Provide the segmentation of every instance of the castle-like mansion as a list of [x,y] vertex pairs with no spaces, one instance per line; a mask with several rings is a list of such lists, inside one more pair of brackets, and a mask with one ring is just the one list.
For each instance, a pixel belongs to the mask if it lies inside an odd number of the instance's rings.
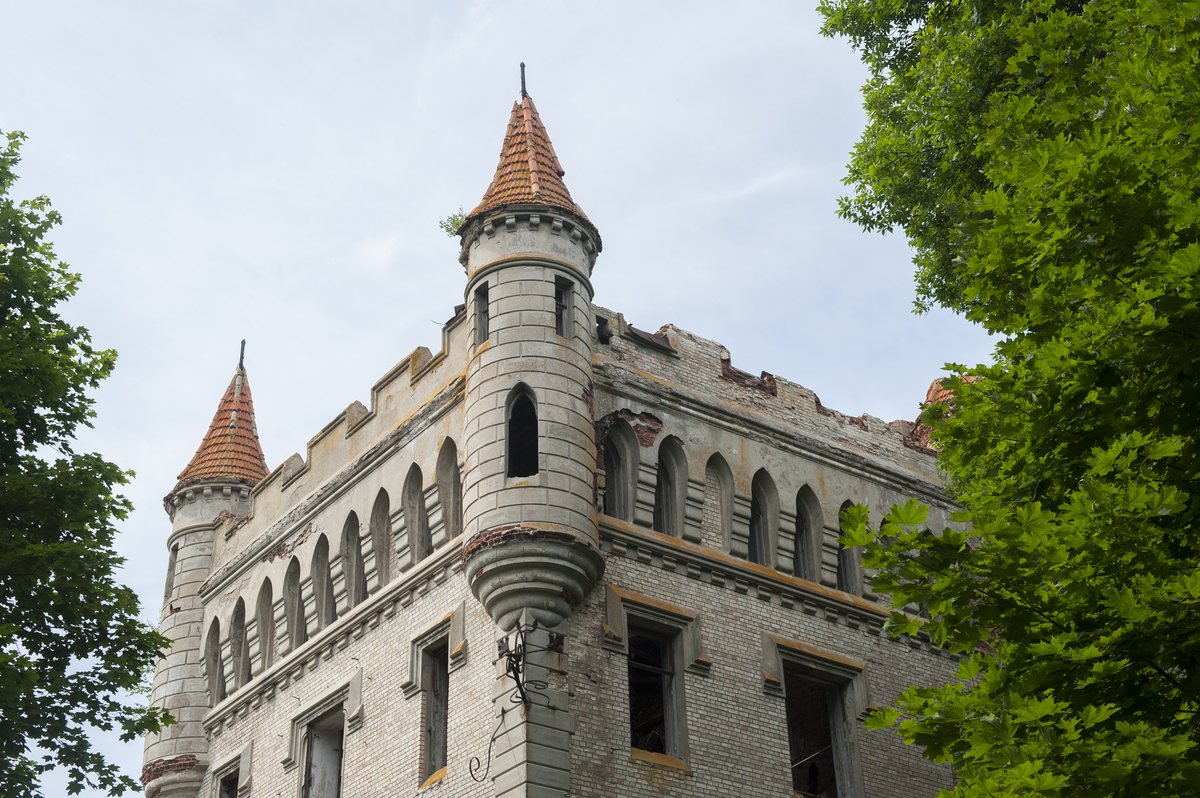
[[143,779],[148,798],[451,796],[930,796],[952,779],[889,731],[866,731],[862,719],[914,680],[948,681],[956,663],[922,639],[893,639],[880,631],[887,609],[870,590],[855,552],[839,547],[839,511],[849,503],[870,503],[872,517],[912,496],[932,506],[931,527],[944,524],[952,505],[943,493],[935,458],[913,424],[838,414],[800,384],[739,371],[723,346],[669,325],[648,333],[594,302],[591,275],[602,246],[598,229],[570,197],[557,156],[530,97],[513,106],[495,178],[460,229],[465,301],[443,328],[440,352],[418,347],[372,386],[369,407],[355,401],[312,438],[306,451],[269,472],[258,441],[248,376],[240,363],[201,446],[163,503],[173,525],[161,628],[173,645],[157,667],[152,702],[169,709],[178,722],[146,740]]

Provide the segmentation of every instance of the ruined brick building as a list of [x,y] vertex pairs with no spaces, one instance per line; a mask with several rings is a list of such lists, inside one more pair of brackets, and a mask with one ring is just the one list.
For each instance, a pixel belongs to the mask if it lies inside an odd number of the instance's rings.
[[739,371],[722,345],[668,325],[652,334],[593,302],[591,276],[602,246],[598,228],[571,199],[559,161],[531,99],[523,94],[512,110],[496,176],[460,230],[465,301],[444,326],[439,352],[417,347],[371,388],[369,407],[355,401],[280,466],[268,471],[257,437],[249,381],[240,362],[201,446],[163,503],[173,523],[161,629],[174,643],[155,674],[152,702],[170,709],[179,722],[146,740],[143,779],[149,798],[648,795],[928,797],[951,779],[888,731],[866,732],[863,716],[915,679],[947,680],[955,662],[925,642],[880,634],[886,609],[868,587],[855,552],[839,548],[839,511],[849,503],[869,502],[875,521],[884,507],[914,497],[932,506],[931,526],[945,522],[949,509],[934,458],[910,423],[847,416],[823,407],[814,393],[785,379]]

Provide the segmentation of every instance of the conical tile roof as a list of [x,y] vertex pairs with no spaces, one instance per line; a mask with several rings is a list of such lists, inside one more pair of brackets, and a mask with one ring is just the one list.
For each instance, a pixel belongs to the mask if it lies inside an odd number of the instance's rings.
[[218,479],[256,483],[267,476],[269,471],[258,439],[252,397],[245,369],[240,363],[220,403],[209,429],[193,458],[180,475],[176,490],[197,480]]
[[479,205],[468,214],[468,220],[512,204],[542,204],[571,212],[585,220],[587,218],[573,200],[562,179],[564,172],[531,98],[525,94],[520,102],[514,102],[496,172]]

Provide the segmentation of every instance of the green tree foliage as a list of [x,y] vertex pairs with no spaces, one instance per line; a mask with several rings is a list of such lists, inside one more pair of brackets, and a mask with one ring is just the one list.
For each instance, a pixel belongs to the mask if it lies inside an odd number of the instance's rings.
[[873,725],[893,725],[934,759],[952,762],[961,780],[953,795],[1139,796],[1196,795],[1200,777],[1200,442],[1200,4],[1193,0],[979,1],[825,0],[825,34],[847,36],[871,71],[864,92],[870,123],[853,154],[841,214],[870,230],[904,229],[915,250],[919,308],[938,304],[958,311],[999,337],[993,364],[965,370],[979,381],[954,380],[955,408],[928,408],[944,469],[972,531],[924,535],[924,511],[916,504],[893,508],[886,539],[866,528],[865,510],[854,510],[849,542],[865,547],[864,564],[881,570],[874,586],[893,595],[894,605],[923,604],[932,621],[892,613],[895,633],[924,632],[965,656],[960,683],[908,690]]
[[438,223],[439,227],[449,237],[453,237],[457,235],[466,217],[461,205],[458,211],[449,215]]
[[136,688],[148,663],[153,663],[169,642],[139,620],[136,594],[113,579],[121,560],[113,551],[114,521],[124,519],[131,505],[113,491],[131,476],[97,454],[73,452],[72,441],[78,425],[90,426],[92,400],[87,395],[114,367],[116,352],[93,349],[87,329],[68,325],[55,308],[74,294],[80,277],[58,261],[44,236],[61,221],[45,197],[18,202],[9,197],[23,134],[10,133],[0,154],[0,416],[0,794],[10,798],[38,795],[38,775],[55,767],[66,771],[72,794],[89,785],[116,795],[139,786],[90,747],[89,728],[121,729],[125,741],[155,730],[170,719],[164,710],[124,703],[122,692]]

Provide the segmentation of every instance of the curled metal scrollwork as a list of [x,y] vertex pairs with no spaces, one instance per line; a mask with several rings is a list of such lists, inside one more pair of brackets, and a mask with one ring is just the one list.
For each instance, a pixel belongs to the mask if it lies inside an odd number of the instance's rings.
[[[520,706],[529,706],[538,698],[547,707],[551,706],[550,697],[543,692],[549,687],[545,681],[527,679],[527,655],[548,651],[562,652],[564,639],[561,634],[549,633],[548,646],[530,646],[528,638],[538,629],[538,623],[535,619],[529,627],[518,624],[514,632],[515,641],[510,647],[508,634],[496,641],[499,658],[504,661],[504,674],[512,680],[514,685],[508,695],[508,703]],[[477,772],[484,764],[479,757],[472,757],[469,766],[470,775],[475,782],[484,782],[490,772],[494,744],[504,724],[505,713],[513,707],[501,706],[500,718],[489,740],[486,764],[481,775],[477,776]]]

